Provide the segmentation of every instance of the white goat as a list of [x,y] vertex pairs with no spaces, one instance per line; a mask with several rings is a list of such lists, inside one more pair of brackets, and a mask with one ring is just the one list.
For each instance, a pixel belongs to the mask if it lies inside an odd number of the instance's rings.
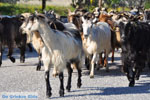
[[106,65],[106,70],[110,70],[108,68],[107,62],[108,64],[107,59],[108,55],[111,49],[111,33],[110,28],[108,24],[104,22],[99,22],[95,25],[91,22],[93,21],[88,20],[83,17],[82,16],[83,25],[82,23],[83,29],[83,31],[84,39],[82,43],[83,43],[83,48],[85,52],[88,55],[92,55],[93,53],[93,57],[91,63],[90,78],[93,78],[94,76],[94,62],[95,64],[97,59],[97,55],[104,51],[105,51],[106,55],[105,61]]
[[[66,67],[67,65],[69,75],[67,87],[66,87],[68,91],[70,91],[71,85],[71,80],[72,70],[70,66],[70,63],[74,62],[76,64],[78,72],[78,81],[77,86],[80,87],[81,87],[81,78],[82,56],[82,43],[76,37],[75,39],[71,33],[64,33],[60,31],[54,30],[51,29],[48,24],[45,16],[38,15],[36,16],[31,17],[33,18],[29,18],[29,20],[25,27],[21,27],[22,29],[25,33],[29,31],[32,32],[38,31],[44,43],[45,47],[44,49],[48,51],[48,54],[44,55],[41,56],[43,57],[47,57],[47,61],[45,59],[44,65],[45,69],[46,90],[46,92],[47,97],[51,97],[51,89],[49,79],[49,71],[51,66],[54,65],[59,74],[59,78],[61,83],[60,86],[60,90],[59,92],[60,96],[64,96],[63,76],[63,71]],[[50,64],[48,63],[49,61],[50,59]],[[46,65],[47,63],[47,66],[45,66]],[[50,56],[48,56],[49,54]]]

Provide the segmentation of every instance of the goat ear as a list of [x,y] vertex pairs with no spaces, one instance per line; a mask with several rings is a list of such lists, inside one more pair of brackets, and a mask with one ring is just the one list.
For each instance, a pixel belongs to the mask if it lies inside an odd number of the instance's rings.
[[71,10],[70,9],[66,9],[68,10],[68,14],[69,16],[74,15],[76,15],[75,12],[71,12]]
[[25,19],[25,17],[21,15],[20,14],[19,19],[20,21],[24,21]]

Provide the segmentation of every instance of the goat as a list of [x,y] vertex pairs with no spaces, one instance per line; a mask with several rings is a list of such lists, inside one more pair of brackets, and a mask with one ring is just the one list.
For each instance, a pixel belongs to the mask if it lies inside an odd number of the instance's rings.
[[106,70],[110,70],[109,69],[107,65],[107,58],[109,53],[111,49],[111,33],[110,28],[108,24],[104,22],[100,22],[95,25],[91,22],[93,21],[88,20],[83,17],[82,16],[83,25],[82,23],[83,31],[84,38],[83,43],[83,48],[87,55],[93,55],[91,63],[90,79],[91,78],[95,77],[94,76],[94,63],[96,62],[96,58],[98,54],[104,51],[106,52],[106,54],[105,61],[104,61],[106,65]]
[[14,63],[15,62],[15,58],[13,56],[12,58],[13,50],[16,46],[20,49],[20,61],[22,64],[25,60],[25,56],[26,44],[26,35],[21,34],[21,32],[19,32],[19,27],[20,27],[22,23],[22,19],[21,21],[20,16],[11,16],[7,17],[1,17],[0,24],[0,67],[2,63],[2,56],[3,52],[2,52],[4,48],[2,47],[7,46],[9,51],[8,50],[8,55],[7,55],[10,60]]
[[[69,32],[66,32],[64,33],[60,31],[51,29],[48,24],[47,22],[47,18],[43,15],[44,16],[38,15],[34,16],[30,17],[28,23],[26,26],[27,27],[22,27],[22,29],[24,32],[28,31],[35,32],[33,31],[38,31],[44,43],[45,47],[48,51],[50,59],[50,64],[47,66],[44,65],[45,69],[45,73],[46,89],[46,93],[47,97],[50,97],[52,95],[51,90],[51,88],[49,80],[49,71],[51,66],[54,65],[59,75],[60,83],[60,88],[59,92],[60,96],[64,96],[64,92],[63,77],[63,71],[66,67],[67,66],[69,76],[68,79],[67,90],[70,91],[71,86],[71,82],[72,70],[70,66],[71,63],[74,62],[76,64],[78,72],[78,81],[77,86],[80,87],[81,87],[81,72],[82,60],[81,62],[82,56],[82,44],[78,37],[77,37]],[[45,63],[48,63],[48,61],[45,61]],[[46,56],[48,56],[47,54]]]
[[[42,60],[41,62],[42,58],[42,54],[41,56],[42,50],[42,49],[44,46],[43,42],[38,32],[34,32],[34,34],[33,34],[29,32],[25,33],[27,34],[27,43],[32,43],[33,46],[37,53],[38,53],[39,57],[38,56],[39,60],[36,70],[39,71],[41,68]],[[28,18],[33,14],[30,13],[22,13],[21,15],[22,19],[24,22],[22,25],[21,27],[24,27],[26,25],[25,21],[26,22]]]
[[111,19],[112,15],[101,14],[99,17],[99,21],[102,22],[106,22],[110,25],[111,29],[111,38],[112,52],[112,57],[111,61],[114,62],[114,56],[115,48],[121,48],[120,35],[119,27],[117,26],[115,22]]
[[145,66],[145,61],[149,60],[149,57],[148,57],[150,49],[150,25],[148,23],[144,22],[133,21],[129,21],[126,23],[120,23],[119,27],[120,27],[121,36],[122,50],[122,56],[123,70],[126,74],[129,81],[129,86],[132,87],[135,85],[135,79],[139,80],[140,74]]
[[[84,39],[83,32],[82,23],[81,16],[86,14],[86,16],[88,12],[86,11],[87,12],[78,11],[83,13],[77,13],[77,11],[73,12],[71,12],[68,8],[68,20],[69,22],[74,24],[77,30],[78,28],[79,31],[81,36],[82,42]],[[87,69],[89,69],[90,65],[91,56],[89,55],[85,57],[85,64]]]

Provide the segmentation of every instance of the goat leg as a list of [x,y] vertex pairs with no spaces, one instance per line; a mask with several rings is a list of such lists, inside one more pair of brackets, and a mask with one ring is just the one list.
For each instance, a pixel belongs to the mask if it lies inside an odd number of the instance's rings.
[[134,87],[135,83],[135,72],[130,68],[128,68],[127,77],[129,81],[129,87]]
[[81,69],[81,65],[79,68],[80,62],[77,66],[78,74],[78,78],[77,87],[80,88],[82,84],[81,82],[81,78],[82,74],[81,75],[82,70]]
[[64,79],[63,72],[60,72],[59,74],[60,84],[60,88],[59,93],[62,98],[64,95],[64,86],[63,81]]
[[73,69],[72,71],[71,64],[69,63],[67,63],[68,76],[68,80],[66,88],[68,92],[70,92],[71,86],[71,81],[72,75]]
[[45,74],[46,87],[46,96],[47,98],[51,97],[52,94],[51,91],[52,90],[50,85],[49,76],[49,71],[46,71]]
[[12,47],[9,47],[9,49],[7,57],[14,63],[15,63],[15,59],[16,58],[12,57],[13,49]]
[[20,62],[23,63],[25,62],[25,53],[26,47],[25,46],[21,46],[19,47],[20,51]]
[[39,60],[36,70],[39,71],[40,71],[41,67],[41,64],[42,54],[39,54]]
[[111,60],[113,64],[114,61],[114,47],[112,50],[112,57]]
[[0,66],[1,68],[2,60],[2,55],[3,53],[2,46],[0,46]]

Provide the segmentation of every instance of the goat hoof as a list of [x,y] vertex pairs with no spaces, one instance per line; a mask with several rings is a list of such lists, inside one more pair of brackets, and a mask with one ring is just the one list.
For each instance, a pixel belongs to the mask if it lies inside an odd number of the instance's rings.
[[50,98],[52,94],[53,93],[48,93],[46,96],[46,98]]
[[58,76],[58,73],[53,73],[53,77],[54,77]]
[[77,86],[77,88],[80,88],[82,84],[80,83],[78,83]]
[[20,61],[20,63],[24,63],[24,61]]
[[135,77],[135,80],[139,80],[139,77]]
[[129,85],[129,87],[134,87],[134,82],[130,82]]
[[90,75],[90,78],[94,78],[94,75]]
[[38,65],[36,69],[36,71],[40,71],[41,67],[41,66]]
[[25,62],[25,56],[21,56],[20,58],[20,62],[23,63]]
[[70,92],[71,89],[68,87],[66,87],[67,92]]
[[59,93],[61,97],[64,97],[64,90],[60,90]]
[[38,68],[36,68],[36,71],[40,71],[40,69]]
[[24,60],[20,60],[20,63],[24,63],[26,61]]
[[15,58],[11,57],[10,56],[10,60],[14,63],[15,63]]
[[104,67],[106,67],[106,64],[103,64]]
[[56,77],[58,75],[54,74],[53,73],[53,77]]

